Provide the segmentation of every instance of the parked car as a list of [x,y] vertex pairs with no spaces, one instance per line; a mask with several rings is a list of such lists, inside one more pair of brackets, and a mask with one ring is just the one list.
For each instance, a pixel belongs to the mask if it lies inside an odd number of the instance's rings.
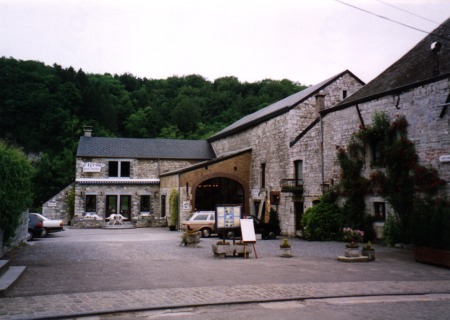
[[31,213],[29,214],[35,215],[42,219],[43,220],[43,224],[44,230],[41,236],[41,237],[45,237],[50,233],[64,231],[64,222],[61,220],[54,220],[46,217],[41,214],[37,213]]
[[202,237],[210,237],[212,233],[215,233],[215,211],[198,211],[189,215],[188,219],[186,221],[182,221],[181,226],[182,230],[190,229],[194,231],[200,231]]
[[43,219],[37,215],[29,213],[28,226],[28,231],[26,240],[28,241],[32,240],[36,237],[41,237],[42,234],[45,230],[43,224]]

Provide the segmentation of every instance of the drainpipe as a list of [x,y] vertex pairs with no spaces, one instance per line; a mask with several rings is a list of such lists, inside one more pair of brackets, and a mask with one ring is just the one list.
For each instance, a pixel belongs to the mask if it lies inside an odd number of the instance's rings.
[[320,168],[321,178],[321,186],[325,185],[324,184],[324,156],[323,145],[324,139],[323,128],[323,124],[321,112],[325,109],[325,95],[323,94],[317,94],[316,96],[315,94],[316,102],[316,112],[318,113],[320,121],[320,162],[321,170]]

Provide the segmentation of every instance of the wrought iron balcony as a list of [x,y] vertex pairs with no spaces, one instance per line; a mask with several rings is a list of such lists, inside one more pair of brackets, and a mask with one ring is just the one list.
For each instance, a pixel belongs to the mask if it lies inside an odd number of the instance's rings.
[[281,192],[291,192],[297,195],[302,195],[303,193],[303,180],[301,179],[281,179],[280,184],[281,188]]

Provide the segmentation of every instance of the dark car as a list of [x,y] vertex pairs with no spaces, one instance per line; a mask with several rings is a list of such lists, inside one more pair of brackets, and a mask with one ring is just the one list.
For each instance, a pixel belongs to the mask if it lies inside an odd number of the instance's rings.
[[43,224],[43,219],[38,216],[34,214],[29,214],[28,229],[27,237],[27,241],[29,241],[36,237],[40,237],[43,233],[45,230]]
[[[253,221],[255,232],[257,234],[261,234],[262,239],[276,239],[276,237],[280,234],[281,230],[280,230],[279,226],[273,224],[267,223],[261,220],[254,216],[250,215],[251,216],[246,216],[245,219],[252,219]],[[233,238],[233,236],[237,237],[241,237],[241,231],[242,230],[239,229],[231,231],[231,230],[226,233],[227,238]],[[220,238],[220,233],[219,236]]]

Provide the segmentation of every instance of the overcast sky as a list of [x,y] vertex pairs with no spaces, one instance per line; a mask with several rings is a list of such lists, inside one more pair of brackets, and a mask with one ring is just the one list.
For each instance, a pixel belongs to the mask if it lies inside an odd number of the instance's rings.
[[[427,35],[332,0],[120,0],[0,0],[0,55],[22,60],[37,60],[49,65],[58,64],[66,68],[71,66],[89,73],[101,73],[122,74],[127,72],[139,77],[159,79],[177,75],[199,74],[212,81],[222,76],[236,76],[241,81],[253,82],[268,78],[280,80],[285,78],[308,85],[315,84],[349,68],[366,83],[379,74]],[[450,17],[450,0],[341,0],[352,5],[428,32]],[[411,12],[421,17],[399,10],[391,5]]]

